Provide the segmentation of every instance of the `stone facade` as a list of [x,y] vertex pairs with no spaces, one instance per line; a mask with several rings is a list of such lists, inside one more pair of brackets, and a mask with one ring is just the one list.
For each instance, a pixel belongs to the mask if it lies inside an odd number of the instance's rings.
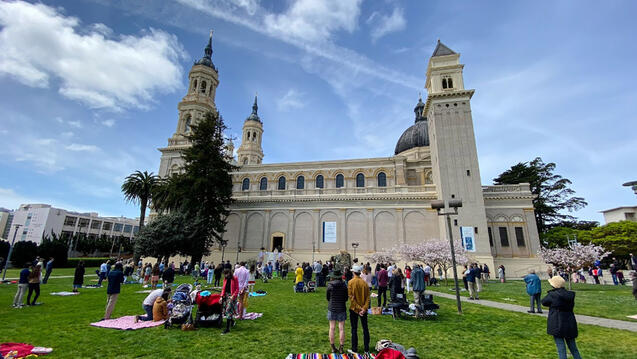
[[[237,152],[239,169],[232,174],[235,202],[232,207],[225,233],[227,257],[253,258],[263,246],[267,251],[279,246],[296,261],[328,257],[342,250],[353,251],[352,243],[357,244],[358,257],[403,244],[448,237],[445,222],[430,206],[432,200],[462,199],[463,206],[453,221],[453,237],[460,238],[460,226],[473,227],[476,240],[476,252],[472,255],[479,262],[488,264],[493,268],[504,263],[510,276],[522,275],[530,268],[540,269],[540,263],[535,257],[539,244],[532,203],[533,196],[527,184],[496,186],[481,186],[470,101],[474,91],[465,89],[459,55],[439,42],[429,62],[425,84],[428,92],[426,103],[419,102],[415,109],[416,123],[402,135],[392,157],[349,160],[263,164],[262,137],[264,124],[258,116],[256,97],[252,113],[244,123],[242,142]],[[162,151],[160,175],[165,176],[179,168],[178,149],[189,144],[180,141],[179,129]],[[336,242],[325,242],[323,233],[324,223],[336,222]],[[198,100],[187,95],[179,105],[181,125],[183,103]],[[216,73],[215,67],[200,70],[196,64],[191,72],[199,71]],[[207,99],[202,103],[213,111],[216,106]],[[215,249],[211,259],[219,260],[220,253]]]

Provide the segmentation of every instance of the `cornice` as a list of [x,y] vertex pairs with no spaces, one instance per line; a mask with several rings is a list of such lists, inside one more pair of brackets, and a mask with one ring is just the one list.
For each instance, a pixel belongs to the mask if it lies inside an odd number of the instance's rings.
[[428,95],[425,106],[424,112],[426,115],[429,111],[432,101],[438,99],[442,99],[463,96],[468,96],[470,100],[476,90],[470,89],[468,90],[463,90],[447,91]]

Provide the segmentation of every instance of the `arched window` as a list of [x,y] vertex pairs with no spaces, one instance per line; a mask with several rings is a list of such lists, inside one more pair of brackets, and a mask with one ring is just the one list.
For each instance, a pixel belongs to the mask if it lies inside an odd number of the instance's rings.
[[384,172],[380,172],[377,176],[378,187],[385,187],[387,186],[386,179],[386,175]]
[[336,177],[335,181],[336,183],[336,188],[340,188],[344,187],[344,178],[343,174],[338,174]]
[[281,190],[285,190],[286,188],[286,180],[284,176],[280,176],[278,180],[278,189]]
[[249,178],[244,178],[242,184],[242,191],[246,191],[249,190],[250,186],[250,182]]
[[296,187],[298,189],[304,189],[304,176],[299,176],[298,178],[297,176],[297,180]]
[[447,89],[447,80],[448,79],[444,78],[442,80],[442,87],[443,89]]
[[453,86],[452,78],[448,78],[447,81],[448,85],[448,89],[449,87],[450,89],[454,87]]
[[192,91],[195,92],[197,89],[197,79],[195,79],[193,85]]
[[250,138],[250,132],[247,132],[247,140],[251,139]]
[[200,91],[201,93],[205,93],[207,85],[206,81],[202,81],[200,85]]
[[251,140],[256,141],[256,135],[257,137],[256,132],[253,132],[253,138],[252,136],[253,139]]
[[316,178],[315,183],[315,187],[318,188],[324,188],[324,179],[323,175],[318,175]]
[[362,173],[358,173],[356,177],[356,187],[364,187],[365,185],[365,178],[363,174]]
[[191,128],[191,117],[189,113],[188,115],[186,115],[184,123],[184,130],[186,133],[190,132]]
[[248,162],[248,158],[244,158],[243,160],[243,164],[246,165]]
[[260,190],[267,190],[267,179],[268,178],[264,177],[262,179],[261,177],[260,184]]

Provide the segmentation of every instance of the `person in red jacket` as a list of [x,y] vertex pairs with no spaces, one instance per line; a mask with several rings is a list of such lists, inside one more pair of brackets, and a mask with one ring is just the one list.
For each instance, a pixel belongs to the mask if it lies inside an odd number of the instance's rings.
[[224,277],[221,295],[223,299],[224,307],[223,315],[226,319],[226,329],[222,333],[222,335],[230,332],[230,327],[234,325],[234,317],[237,307],[237,299],[239,290],[239,286],[237,277],[233,275],[231,269],[226,268],[223,272]]

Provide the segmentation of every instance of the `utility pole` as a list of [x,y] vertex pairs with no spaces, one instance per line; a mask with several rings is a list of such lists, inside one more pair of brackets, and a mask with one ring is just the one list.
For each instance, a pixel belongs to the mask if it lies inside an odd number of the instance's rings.
[[5,279],[7,269],[12,252],[14,248],[15,241],[18,230],[18,229],[23,225],[19,224],[14,225],[16,226],[14,234],[5,263],[4,268],[2,279],[3,282]]
[[[441,200],[431,201],[431,208],[437,210],[439,216],[445,216],[447,223],[447,229],[450,245],[451,254],[455,288],[458,314],[462,314],[459,285],[458,284],[457,265],[455,257],[455,250],[453,240],[451,221],[450,216],[458,214],[458,208],[462,206],[462,200],[449,200],[447,208],[445,205],[445,201]],[[453,209],[453,212],[447,211],[440,211],[446,208]]]

